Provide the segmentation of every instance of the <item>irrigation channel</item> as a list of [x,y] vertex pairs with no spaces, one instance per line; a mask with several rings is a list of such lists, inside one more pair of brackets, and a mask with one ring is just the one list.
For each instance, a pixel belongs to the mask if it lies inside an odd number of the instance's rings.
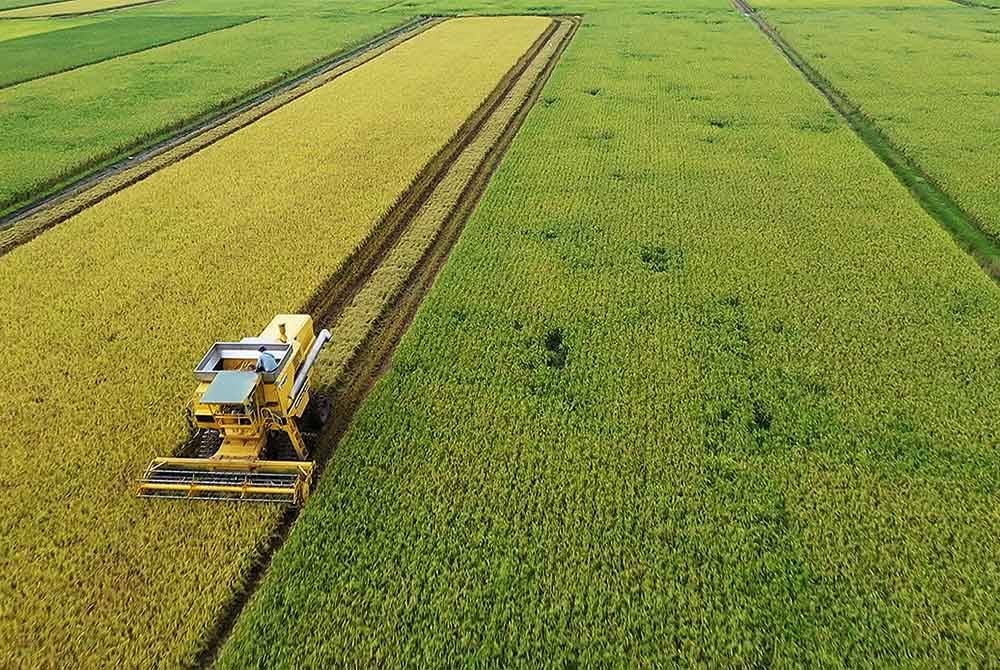
[[[330,328],[346,353],[335,365],[334,381],[317,389],[332,399],[333,416],[323,433],[315,437],[310,446],[316,463],[315,478],[317,482],[357,411],[391,360],[394,351],[488,185],[490,179],[539,96],[549,76],[580,25],[579,17],[555,16],[550,26],[502,79],[480,107],[469,117],[449,144],[435,155],[361,246],[315,293],[302,309],[312,314],[318,327]],[[297,508],[288,508],[246,579],[244,586],[227,606],[206,639],[196,665],[210,668],[240,615],[257,588],[275,552],[280,549],[299,513]]]
[[833,109],[845,119],[852,130],[893,173],[925,211],[950,233],[955,242],[975,259],[984,271],[995,281],[1000,283],[1000,242],[984,231],[973,215],[966,211],[914,160],[897,147],[881,128],[854,102],[808,62],[774,27],[745,0],[732,0],[734,6],[760,30],[775,46],[790,64],[797,69],[810,84],[825,97]]
[[168,166],[205,148],[322,85],[354,69],[443,21],[443,17],[421,16],[379,35],[354,49],[328,59],[299,75],[284,81],[221,113],[206,119],[136,153],[84,176],[63,188],[0,218],[0,256],[100,201]]

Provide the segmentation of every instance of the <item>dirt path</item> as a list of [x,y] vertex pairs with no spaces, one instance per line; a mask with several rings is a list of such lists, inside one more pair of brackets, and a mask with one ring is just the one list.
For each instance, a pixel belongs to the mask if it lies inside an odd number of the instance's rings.
[[732,0],[734,6],[755,25],[778,49],[790,64],[798,70],[810,84],[825,97],[833,109],[845,119],[850,127],[869,148],[894,174],[926,212],[948,231],[959,246],[973,257],[990,277],[1000,284],[1000,241],[987,234],[974,216],[965,210],[916,162],[899,149],[865,112],[817,70],[760,14],[745,0]]
[[[333,399],[334,417],[314,447],[316,465],[314,487],[361,405],[379,378],[389,368],[393,352],[409,326],[502,159],[580,23],[577,17],[555,17],[553,24],[507,74],[480,108],[471,116],[448,145],[428,165],[382,221],[366,244],[346,262],[343,270],[331,277],[304,307],[321,327],[333,326],[336,339],[343,330],[339,321],[371,283],[386,260],[411,259],[415,264],[396,281],[381,285],[376,291],[385,295],[373,308],[376,316],[351,338],[350,347],[333,380],[320,388]],[[247,582],[218,622],[197,662],[200,667],[210,667],[262,579],[274,554],[280,549],[298,516],[298,509],[288,509],[260,559],[247,576]],[[442,214],[416,228],[414,223],[432,199],[447,202]]]
[[391,30],[348,52],[327,60],[303,74],[283,82],[223,113],[210,118],[147,149],[119,161],[81,179],[55,193],[0,218],[0,256],[87,208],[167,166],[205,148],[309,92],[408,40],[443,20],[439,17],[421,17]]

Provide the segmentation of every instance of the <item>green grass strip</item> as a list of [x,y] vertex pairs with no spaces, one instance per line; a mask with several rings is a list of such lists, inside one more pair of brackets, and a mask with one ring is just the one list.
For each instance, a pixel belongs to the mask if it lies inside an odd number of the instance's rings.
[[966,211],[915,161],[898,148],[863,110],[816,69],[761,15],[743,0],[734,0],[735,6],[765,34],[787,59],[829,102],[871,150],[878,156],[909,191],[926,212],[950,233],[958,245],[975,258],[980,265],[995,281],[1000,282],[1000,243],[984,231],[973,215]]

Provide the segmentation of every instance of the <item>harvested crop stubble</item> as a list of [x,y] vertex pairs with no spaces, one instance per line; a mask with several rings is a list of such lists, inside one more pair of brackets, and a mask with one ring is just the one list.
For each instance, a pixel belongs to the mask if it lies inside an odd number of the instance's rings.
[[305,667],[943,667],[988,665],[999,651],[1000,479],[995,393],[1000,386],[1000,292],[751,24],[732,12],[590,13],[501,167],[379,384],[369,397],[223,652],[220,668]]
[[850,97],[898,147],[923,167],[932,178],[978,220],[981,227],[996,240],[1000,240],[1000,182],[995,171],[1000,152],[1000,30],[1000,16],[990,12],[973,11],[948,2],[937,9],[881,9],[826,11],[822,12],[776,9],[763,12],[768,21],[833,85]]
[[0,513],[2,578],[0,582],[0,665],[118,666],[189,665],[279,516],[271,507],[149,503],[132,498],[132,483],[150,457],[170,450],[184,436],[183,408],[191,389],[191,367],[212,340],[254,334],[275,312],[297,308],[363,239],[430,157],[437,152],[550,22],[545,18],[459,19],[435,27],[208,148],[107,199],[0,259],[0,339],[9,344],[2,382],[11,391],[3,406],[0,473],[10,503]]

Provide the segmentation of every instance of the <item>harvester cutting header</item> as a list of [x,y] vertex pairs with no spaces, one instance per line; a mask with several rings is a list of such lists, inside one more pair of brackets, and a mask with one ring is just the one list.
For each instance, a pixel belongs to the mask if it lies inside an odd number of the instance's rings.
[[149,497],[229,499],[303,504],[309,495],[314,465],[310,458],[302,430],[318,430],[329,417],[329,401],[310,392],[311,372],[319,354],[332,335],[326,329],[315,335],[311,316],[282,314],[275,317],[258,337],[248,337],[236,342],[215,342],[194,370],[198,385],[188,410],[193,434],[178,457],[154,458],[138,486],[138,496]]

